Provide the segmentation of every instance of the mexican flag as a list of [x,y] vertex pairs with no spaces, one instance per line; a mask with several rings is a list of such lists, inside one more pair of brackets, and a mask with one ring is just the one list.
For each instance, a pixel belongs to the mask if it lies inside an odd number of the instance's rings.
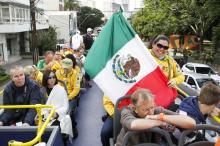
[[154,59],[139,37],[131,27],[127,21],[120,12],[114,14],[102,30],[98,37],[92,46],[87,56],[86,61],[84,67],[86,71],[104,93],[106,95],[111,99],[113,103],[116,103],[117,99],[125,95],[133,93],[136,89],[141,88],[146,88],[150,90],[155,96],[155,100],[157,105],[161,106],[166,107],[175,99],[176,95],[176,90],[167,86],[168,80],[162,72],[159,66]]

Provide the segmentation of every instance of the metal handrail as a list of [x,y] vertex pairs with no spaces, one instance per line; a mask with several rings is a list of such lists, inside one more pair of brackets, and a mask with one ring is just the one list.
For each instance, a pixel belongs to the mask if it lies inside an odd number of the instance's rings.
[[3,88],[0,92],[0,95],[3,95],[4,90]]
[[[45,105],[38,104],[34,105],[1,105],[0,108],[8,109],[27,108],[34,108],[36,109],[39,120],[38,126],[37,135],[34,139],[28,142],[25,142],[25,143],[13,140],[9,141],[8,144],[10,146],[28,146],[33,145],[40,141],[41,141],[41,137],[43,134],[46,128],[55,112],[55,110],[54,106],[50,105]],[[42,120],[41,109],[43,108],[51,108],[51,109],[50,113],[43,125],[42,124]]]
[[179,88],[180,87],[175,86],[175,87],[179,93],[180,93],[186,97],[189,96],[188,94]]

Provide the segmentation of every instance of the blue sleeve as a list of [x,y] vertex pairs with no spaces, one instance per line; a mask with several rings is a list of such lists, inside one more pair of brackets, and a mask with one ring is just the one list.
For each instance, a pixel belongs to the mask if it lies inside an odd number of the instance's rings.
[[[4,125],[9,123],[13,117],[14,113],[15,110],[11,109],[4,109],[4,111],[0,117],[0,122],[1,120],[4,124]],[[3,105],[10,105],[14,104],[12,102],[12,95],[9,89],[9,87],[7,87],[4,89],[3,96]]]

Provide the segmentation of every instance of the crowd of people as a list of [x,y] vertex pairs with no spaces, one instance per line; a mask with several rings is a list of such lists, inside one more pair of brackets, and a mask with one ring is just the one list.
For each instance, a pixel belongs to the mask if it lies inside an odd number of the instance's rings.
[[[83,66],[85,62],[85,45],[83,41],[77,44],[76,43],[78,41],[67,43],[59,50],[55,51],[45,51],[44,58],[37,63],[37,66],[33,65],[29,65],[24,67],[17,65],[11,68],[10,71],[11,80],[9,84],[5,87],[3,94],[3,105],[31,105],[40,104],[53,105],[55,108],[55,113],[50,121],[49,125],[55,125],[60,126],[61,132],[65,146],[69,137],[74,138],[78,136],[77,124],[75,118],[75,114],[78,104],[79,106],[80,92],[81,88],[91,87],[91,84],[89,78],[84,69]],[[5,109],[0,118],[0,126],[8,126],[12,125],[19,126],[33,126],[38,124],[38,118],[35,109]],[[42,109],[43,122],[45,121],[50,113],[50,109]],[[80,36],[79,32],[76,34]]]
[[[44,53],[44,58],[38,62],[37,66],[33,65],[23,67],[18,65],[12,67],[10,71],[11,81],[4,89],[3,100],[3,105],[19,105],[40,104],[53,105],[56,111],[50,124],[60,126],[64,141],[66,142],[69,136],[75,138],[79,135],[76,127],[75,112],[79,103],[80,95],[80,91],[82,87],[91,87],[90,80],[83,67],[88,50],[92,47],[93,40],[91,35],[92,29],[88,27],[87,33],[83,38],[78,30],[70,39],[70,43],[63,46],[61,50],[57,51],[48,51]],[[169,100],[169,107],[159,107],[155,102],[155,98],[149,90],[145,89],[138,89],[130,96],[131,104],[124,108],[121,113],[121,122],[122,128],[117,139],[116,145],[121,146],[125,135],[129,131],[143,130],[155,127],[159,127],[169,131],[170,129],[166,127],[173,127],[180,132],[184,129],[193,128],[200,123],[205,123],[207,116],[218,116],[220,110],[216,107],[220,100],[220,88],[212,83],[206,83],[202,89],[199,97],[189,97],[182,101],[180,105],[175,104],[173,97]],[[184,76],[175,60],[168,55],[169,39],[164,35],[159,35],[153,40],[149,51],[162,70],[168,80],[167,86],[172,89],[184,81]],[[16,125],[29,126],[36,125],[38,118],[34,109],[5,109],[3,113],[0,117],[0,126],[11,125]],[[103,99],[103,104],[107,114],[103,118],[103,126],[101,132],[101,141],[103,146],[109,146],[109,138],[113,137],[113,133],[114,105],[108,97],[104,94]],[[135,138],[128,142],[130,146],[148,140],[148,135],[142,133]],[[49,109],[42,109],[43,118],[46,119],[50,111]],[[178,139],[178,132],[173,130],[173,139]]]

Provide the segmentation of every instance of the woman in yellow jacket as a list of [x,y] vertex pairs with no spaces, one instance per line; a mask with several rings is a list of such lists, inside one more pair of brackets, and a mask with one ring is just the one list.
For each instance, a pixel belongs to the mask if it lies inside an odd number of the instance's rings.
[[68,97],[69,101],[70,100],[76,99],[74,98],[79,94],[80,88],[80,84],[78,84],[77,79],[77,74],[76,72],[72,67],[73,64],[71,59],[66,58],[62,60],[62,68],[57,71],[56,74],[58,79],[64,81],[67,87]]
[[109,146],[109,140],[112,136],[113,138],[113,123],[114,109],[114,105],[109,98],[110,97],[108,97],[104,95],[103,98],[103,104],[104,108],[107,113],[107,117],[105,118],[103,122],[104,122],[101,132],[101,141],[103,146]]
[[[178,84],[182,83],[184,81],[185,77],[181,71],[178,64],[177,63],[172,57],[168,55],[169,43],[169,38],[164,35],[158,35],[153,41],[152,45],[152,49],[150,51],[152,55],[156,61],[159,65],[161,69],[165,75],[168,79],[168,86],[170,87],[174,87]],[[178,107],[173,107],[173,103],[171,103],[169,108],[167,109],[174,110]]]
[[75,138],[78,136],[78,131],[76,127],[76,123],[75,118],[74,109],[76,109],[77,105],[77,100],[76,98],[79,93],[80,89],[80,85],[77,80],[77,75],[76,71],[72,68],[73,64],[72,60],[68,58],[64,58],[66,59],[63,59],[61,65],[62,63],[62,68],[56,72],[56,77],[57,75],[58,80],[62,80],[66,85],[67,89],[67,93],[69,101],[69,107],[71,110],[70,116],[72,121],[73,135],[74,139]]
[[71,59],[73,63],[73,66],[72,67],[76,74],[77,78],[77,84],[81,84],[83,74],[82,73],[80,68],[79,67],[78,65],[77,67],[77,63],[75,58],[73,54],[69,54],[64,57]]

